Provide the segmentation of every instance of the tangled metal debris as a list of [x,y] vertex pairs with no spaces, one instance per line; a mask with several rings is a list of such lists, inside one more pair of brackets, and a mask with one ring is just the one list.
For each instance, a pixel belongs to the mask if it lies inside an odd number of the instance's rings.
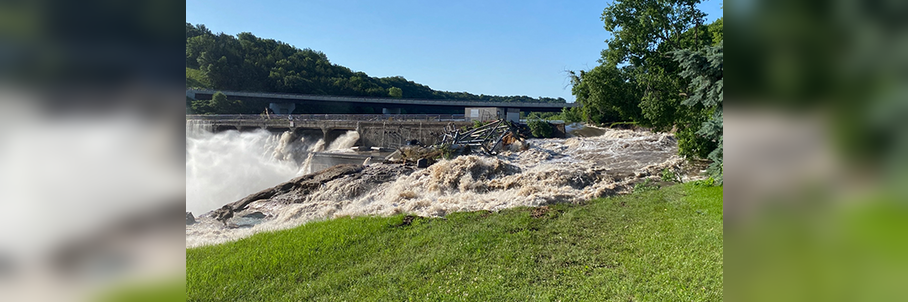
[[497,120],[476,128],[464,130],[456,128],[452,123],[446,126],[440,145],[448,145],[458,149],[469,147],[471,150],[480,151],[487,155],[494,155],[504,146],[509,145],[518,140],[522,140],[517,127],[510,122],[505,120]]
[[397,151],[385,158],[388,162],[415,162],[420,169],[426,167],[440,158],[451,158],[461,155],[472,154],[496,155],[510,145],[522,140],[525,136],[521,134],[521,129],[510,122],[505,120],[497,120],[472,129],[458,128],[453,124],[447,125],[441,140],[436,145],[425,146],[413,141],[405,146],[400,147]]

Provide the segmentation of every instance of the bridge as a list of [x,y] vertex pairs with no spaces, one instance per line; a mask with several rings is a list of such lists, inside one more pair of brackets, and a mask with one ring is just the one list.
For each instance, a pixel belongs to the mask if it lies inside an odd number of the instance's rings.
[[[252,92],[222,91],[230,100],[242,100],[248,102],[261,102],[263,110],[265,106],[278,107],[284,109],[288,108],[294,113],[319,114],[344,113],[409,113],[440,114],[463,114],[466,107],[492,107],[518,109],[522,111],[551,112],[557,112],[565,108],[569,108],[579,106],[574,103],[537,103],[515,102],[511,103],[450,100],[407,99],[316,95]],[[187,89],[187,97],[194,99],[210,99],[217,90]],[[274,112],[283,113],[279,109]]]

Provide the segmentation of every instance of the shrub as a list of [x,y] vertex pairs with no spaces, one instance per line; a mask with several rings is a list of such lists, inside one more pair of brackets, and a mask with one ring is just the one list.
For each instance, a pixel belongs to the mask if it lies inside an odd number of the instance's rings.
[[553,137],[554,133],[554,127],[546,121],[540,120],[532,120],[528,122],[528,126],[530,129],[533,136],[539,138],[549,138]]
[[701,180],[699,180],[691,182],[692,185],[700,187],[707,187],[717,185],[721,185],[721,183],[717,183],[715,179],[713,177],[709,177],[709,178]]
[[651,191],[655,190],[659,188],[658,186],[651,183],[653,179],[647,178],[642,182],[638,182],[640,183],[635,184],[634,188],[633,193],[637,193],[642,192]]
[[669,168],[666,168],[662,170],[661,175],[661,180],[667,182],[676,182],[674,181],[680,182],[676,174]]
[[473,120],[473,129],[478,128],[484,125],[485,123],[479,120]]

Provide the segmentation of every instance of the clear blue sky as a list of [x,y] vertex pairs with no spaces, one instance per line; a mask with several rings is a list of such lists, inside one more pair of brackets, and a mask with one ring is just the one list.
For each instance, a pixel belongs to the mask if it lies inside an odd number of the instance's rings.
[[[573,102],[566,70],[588,70],[596,65],[609,34],[604,29],[600,17],[603,10],[611,1],[493,1],[489,0],[427,1],[388,0],[384,1],[340,0],[285,1],[187,0],[186,5],[186,21],[193,24],[204,24],[215,33],[222,32],[233,35],[243,32],[250,32],[259,37],[279,40],[300,48],[308,48],[324,52],[331,62],[376,77],[400,76],[438,90],[471,92],[475,94],[561,97]],[[707,23],[722,17],[721,0],[706,0],[699,7],[708,14]]]

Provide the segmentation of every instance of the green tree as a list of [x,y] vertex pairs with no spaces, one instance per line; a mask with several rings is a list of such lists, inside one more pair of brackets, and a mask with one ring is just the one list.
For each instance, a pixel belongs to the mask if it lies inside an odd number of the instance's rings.
[[584,121],[595,124],[601,124],[610,122],[638,120],[641,116],[641,111],[638,105],[640,96],[630,76],[615,66],[600,65],[587,72],[582,71],[578,73],[570,72],[573,86],[572,93],[576,96],[576,100],[581,106],[579,113]]
[[243,102],[239,100],[229,101],[226,95],[219,91],[212,95],[212,100],[196,100],[191,102],[192,112],[196,114],[228,114],[240,112],[245,110]]
[[642,117],[637,120],[638,124],[651,127],[658,132],[676,128],[680,155],[705,158],[717,146],[716,142],[696,133],[716,110],[703,106],[687,106],[682,104],[687,98],[690,79],[680,75],[682,69],[672,55],[674,51],[685,49],[697,50],[714,44],[714,39],[721,36],[721,19],[711,28],[702,24],[705,14],[696,8],[700,0],[676,0],[658,1],[636,0],[620,0],[605,8],[602,17],[606,30],[612,32],[613,38],[607,41],[609,47],[602,52],[601,62],[606,66],[621,66],[635,83],[641,94],[639,101]]
[[533,136],[539,138],[549,138],[553,137],[554,133],[554,127],[546,121],[538,119],[528,121],[528,126],[530,129]]
[[211,114],[212,112],[208,100],[192,100],[190,106],[190,110],[192,114]]
[[640,124],[664,131],[695,115],[680,104],[684,97],[678,94],[687,83],[678,75],[678,65],[670,56],[671,51],[706,45],[710,45],[711,38],[706,28],[702,25],[705,14],[694,7],[700,0],[674,0],[660,1],[638,0],[620,0],[605,8],[602,17],[606,29],[613,34],[613,38],[607,41],[608,48],[602,52],[601,62],[607,66],[619,66],[626,65],[625,69],[637,84],[637,89],[642,92],[639,104],[643,118],[638,120]]
[[713,145],[709,151],[708,158],[713,161],[710,167],[711,172],[721,183],[723,168],[723,110],[724,88],[723,65],[724,61],[723,46],[721,42],[716,46],[707,47],[700,51],[687,49],[674,52],[673,57],[680,65],[682,69],[680,76],[690,79],[689,97],[682,103],[689,107],[700,107],[709,112],[708,119],[702,122],[695,135],[703,137]]
[[580,111],[582,109],[579,107],[572,107],[570,108],[562,108],[562,114],[564,121],[569,122],[579,122],[583,121],[582,115]]
[[[701,0],[618,0],[603,10],[602,18],[606,30],[612,33],[612,38],[607,40],[608,48],[602,51],[600,65],[587,72],[571,73],[573,87],[572,92],[581,106],[578,110],[585,121],[598,124],[609,121],[630,120],[658,131],[676,130],[680,155],[712,159],[720,174],[722,165],[721,72],[721,41],[723,37],[722,18],[708,25],[703,25],[704,13],[695,8]],[[715,66],[705,69],[705,62],[718,63],[718,80]],[[718,44],[718,48],[709,48],[709,54],[701,53],[704,49]],[[701,57],[695,57],[692,53],[700,53]],[[677,52],[685,48],[688,52]],[[704,80],[704,75],[712,80]],[[716,92],[720,97],[716,102]]]
[[708,25],[708,31],[712,39],[712,46],[716,46],[722,43],[724,39],[724,17],[718,19],[714,22]]
[[613,38],[607,40],[608,48],[602,52],[602,63],[609,65],[616,65],[626,63],[636,67],[653,67],[662,64],[672,62],[665,59],[666,51],[687,48],[692,44],[701,43],[697,39],[693,41],[682,34],[703,23],[705,14],[695,7],[701,0],[666,0],[662,1],[642,0],[619,0],[605,8],[601,18],[605,24],[605,29],[613,34]]
[[219,91],[212,95],[212,99],[210,100],[209,105],[214,111],[223,111],[229,106],[229,102],[226,95]]
[[394,98],[402,98],[403,95],[402,90],[402,89],[396,87],[392,87],[388,89],[388,95]]

